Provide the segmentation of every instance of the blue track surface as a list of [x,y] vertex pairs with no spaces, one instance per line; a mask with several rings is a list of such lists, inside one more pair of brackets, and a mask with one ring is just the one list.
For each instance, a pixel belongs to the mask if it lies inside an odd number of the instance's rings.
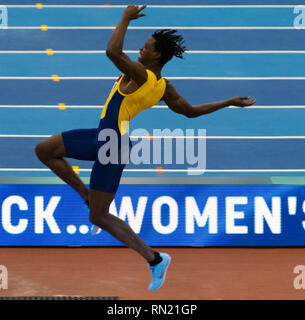
[[[299,136],[305,136],[304,125],[305,109],[277,109],[275,108],[255,110],[250,108],[241,110],[237,109],[223,109],[200,118],[187,119],[183,116],[174,113],[168,109],[150,109],[138,115],[131,124],[130,129],[131,134],[137,128],[144,128],[152,134],[154,129],[163,129],[167,128],[173,131],[175,128],[190,129],[194,129],[196,134],[198,129],[206,129],[208,136]],[[49,135],[66,130],[76,129],[80,127],[87,128],[92,128],[98,125],[101,109],[97,108],[69,109],[63,110],[52,108],[37,109],[35,108],[0,108],[0,117],[1,131],[11,135],[21,134],[26,135]]]
[[[186,47],[190,50],[284,50],[305,50],[304,31],[295,29],[287,30],[232,30],[227,29],[223,30],[179,30],[179,33],[184,37]],[[11,50],[44,50],[49,47],[55,50],[105,50],[107,43],[111,36],[112,30],[83,30],[79,29],[71,30],[50,30],[43,32],[40,30],[29,30],[25,31],[13,30],[2,30],[0,34],[0,51]],[[154,30],[134,30],[132,29],[127,32],[125,40],[125,50],[137,50],[143,45],[143,41],[151,36]]]
[[[189,79],[171,80],[178,92],[194,105],[225,99],[237,95],[254,96],[257,100],[257,106],[269,106],[273,108],[225,109],[200,118],[188,119],[165,108],[155,108],[139,114],[131,124],[131,129],[144,128],[151,133],[156,128],[207,129],[207,136],[251,136],[255,139],[207,139],[207,170],[225,170],[225,172],[207,172],[206,176],[272,176],[273,172],[256,172],[252,170],[265,170],[300,169],[299,172],[276,172],[277,176],[304,176],[305,139],[296,137],[305,137],[304,121],[305,53],[304,30],[293,29],[295,16],[293,7],[227,8],[146,8],[146,18],[132,22],[131,26],[145,28],[137,30],[128,30],[124,46],[125,50],[138,50],[153,32],[144,27],[178,26],[189,51],[184,60],[174,59],[164,69],[164,77],[185,77]],[[102,108],[114,80],[98,79],[79,79],[79,77],[116,77],[120,74],[103,53],[73,53],[73,51],[92,50],[105,50],[112,30],[64,29],[43,31],[23,28],[44,25],[66,27],[104,27],[116,25],[124,8],[44,8],[40,10],[33,8],[9,7],[9,29],[0,30],[0,77],[9,77],[0,81],[0,151],[0,176],[54,176],[49,172],[34,170],[44,168],[34,155],[35,145],[44,137],[8,137],[8,135],[49,135],[76,128],[88,128],[97,126]],[[245,1],[204,0],[200,1],[187,1],[188,5],[291,5],[290,1]],[[45,0],[44,5],[71,4],[78,5],[127,4],[131,1],[90,1],[67,1]],[[126,169],[139,169],[138,173],[125,171],[124,176],[131,177],[156,176],[157,172],[140,172],[144,168],[155,169],[156,165],[137,166],[130,164]],[[185,1],[146,1],[146,4],[161,5],[186,5]],[[60,103],[84,107],[61,110],[43,106],[55,106]],[[44,53],[29,53],[25,51],[45,51],[46,49],[72,51],[50,55]],[[50,79],[35,79],[35,77],[50,77],[54,74],[72,79],[55,82]],[[186,30],[182,27],[226,27],[221,30]],[[71,160],[72,164],[84,169],[91,169],[91,163]],[[242,27],[286,27],[292,29],[246,29]],[[166,172],[161,176],[186,176],[185,171],[171,173]],[[0,2],[4,5],[16,5],[25,3],[11,0]],[[180,165],[161,165],[166,169],[186,169]],[[193,50],[218,51],[213,53],[201,52],[194,54]],[[18,168],[32,169],[35,171],[10,171]],[[255,51],[250,53],[226,52],[221,51]],[[38,1],[27,1],[27,5],[35,5]],[[131,59],[137,59],[137,54],[129,53]],[[85,171],[80,176],[88,176],[91,172]],[[295,0],[292,4],[299,5],[303,2]],[[270,139],[284,136],[291,139]],[[244,172],[232,171],[237,169],[250,170]],[[282,50],[296,52],[283,54]],[[229,27],[241,27],[234,31]],[[288,108],[296,105],[303,108]],[[259,51],[272,51],[267,54]],[[221,79],[230,76],[234,79]],[[134,5],[141,1],[132,1]],[[290,77],[302,77],[297,80]],[[24,109],[17,106],[29,106]],[[4,51],[21,51],[16,53]]]
[[[178,8],[147,8],[145,11],[147,16],[140,20],[131,22],[130,26],[144,27],[145,26],[178,26],[201,27],[205,26],[214,27],[248,26],[269,27],[289,27],[293,26],[294,16],[293,8],[225,8],[220,11],[218,8],[186,8],[182,9]],[[39,26],[43,25],[54,26],[112,26],[117,24],[123,12],[124,8],[46,8],[42,10],[38,10],[35,8],[9,8],[10,26]]]
[[[186,4],[193,5],[291,5],[291,0],[229,0],[188,0]],[[101,5],[105,4],[122,5],[132,4],[137,5],[143,5],[143,1],[141,0],[44,0],[42,3],[50,5],[61,5],[65,4],[76,5]],[[185,5],[187,1],[183,0],[145,0],[144,4],[151,5]],[[24,4],[24,2],[20,0],[1,0],[1,4],[6,5],[17,5]],[[305,1],[301,0],[294,0],[292,4],[299,5],[303,5]],[[37,2],[37,0],[27,0],[25,3],[35,5]]]
[[[305,65],[305,54],[301,53],[289,54],[220,54],[186,54],[185,61],[187,68],[180,69],[181,61],[177,59],[164,68],[164,73],[169,77],[273,77],[305,77],[305,69],[299,67]],[[119,76],[120,74],[116,68],[110,61],[105,54],[55,54],[51,56],[44,54],[0,54],[0,65],[6,66],[0,70],[0,76],[6,76],[47,77],[56,74],[63,77],[104,77]],[[138,54],[129,54],[131,59],[137,60]],[[199,64],[203,68],[198,68]]]
[[[247,169],[297,169],[301,167],[303,163],[305,155],[305,139],[284,139],[270,140],[268,139],[260,141],[253,139],[207,139],[207,169],[238,169],[242,168]],[[2,155],[2,164],[8,168],[45,168],[36,157],[34,153],[34,145],[43,139],[37,138],[0,138],[0,144],[1,150],[9,149],[10,151]],[[179,164],[171,165],[167,165],[163,163],[162,165],[164,169],[175,169],[179,168],[184,169],[188,166]],[[130,164],[127,168],[133,169],[150,168],[152,165],[140,165]],[[76,165],[83,163],[83,168],[91,168],[91,166],[85,164],[88,162],[72,161]],[[21,153],[23,156],[18,162],[18,166],[16,166],[16,154]],[[150,143],[150,147],[151,161],[153,153],[152,143]],[[250,157],[255,159],[249,162]],[[260,154],[259,158],[256,154]],[[295,154],[295,157],[290,156]]]
[[[173,80],[172,82],[177,90],[192,104],[199,104],[223,99],[237,95],[255,96],[257,100],[257,105],[278,106],[304,105],[304,94],[305,80],[291,80],[286,80]],[[50,80],[0,80],[2,105],[56,105],[63,102],[67,105],[104,105],[114,80],[63,80],[56,83]],[[178,116],[172,113],[173,118]]]

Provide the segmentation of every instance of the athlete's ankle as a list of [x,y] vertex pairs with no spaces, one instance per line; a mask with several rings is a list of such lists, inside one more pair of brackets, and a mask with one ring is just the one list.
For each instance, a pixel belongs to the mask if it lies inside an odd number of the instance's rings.
[[162,259],[159,253],[155,251],[154,252],[154,259],[150,261],[149,260],[149,265],[153,267],[154,266],[161,262],[162,260]]

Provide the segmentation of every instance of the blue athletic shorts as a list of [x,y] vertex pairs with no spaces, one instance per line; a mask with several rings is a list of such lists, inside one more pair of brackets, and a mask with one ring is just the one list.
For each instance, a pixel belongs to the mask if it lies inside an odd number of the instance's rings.
[[102,144],[102,143],[98,141],[99,128],[93,129],[81,129],[62,132],[63,141],[65,146],[66,153],[66,157],[81,160],[94,161],[90,179],[90,188],[92,189],[110,193],[116,193],[119,185],[123,170],[126,164],[122,163],[114,164],[101,164],[98,158],[98,151]]

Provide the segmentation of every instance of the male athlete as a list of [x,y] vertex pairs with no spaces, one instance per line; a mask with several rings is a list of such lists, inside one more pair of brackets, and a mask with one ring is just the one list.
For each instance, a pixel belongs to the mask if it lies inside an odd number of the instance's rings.
[[[104,129],[113,129],[121,138],[127,130],[122,124],[128,122],[140,112],[153,106],[162,100],[175,112],[190,117],[197,117],[230,106],[246,107],[252,105],[256,102],[248,97],[237,97],[224,101],[209,104],[205,104],[193,107],[182,97],[178,94],[172,84],[161,76],[162,67],[174,56],[182,58],[182,54],[185,50],[182,37],[175,34],[176,30],[166,30],[156,31],[140,50],[140,54],[137,62],[131,60],[123,51],[123,41],[130,21],[145,16],[141,11],[147,6],[128,6],[124,11],[121,19],[114,32],[108,44],[106,52],[107,56],[123,74],[116,82],[103,108],[99,128],[67,131],[53,136],[36,145],[36,153],[39,159],[59,177],[76,190],[87,204],[90,211],[90,221],[96,226],[108,232],[128,247],[134,249],[148,262],[151,272],[152,280],[149,286],[149,290],[156,290],[161,287],[165,279],[165,274],[170,262],[170,256],[165,253],[160,253],[155,251],[140,239],[126,222],[109,213],[109,207],[115,196],[125,164],[121,163],[114,163],[102,164],[97,153],[104,142],[99,139],[99,133]],[[89,190],[79,178],[65,159],[65,157],[83,160],[95,161],[92,169]],[[119,150],[123,147],[119,144]]]

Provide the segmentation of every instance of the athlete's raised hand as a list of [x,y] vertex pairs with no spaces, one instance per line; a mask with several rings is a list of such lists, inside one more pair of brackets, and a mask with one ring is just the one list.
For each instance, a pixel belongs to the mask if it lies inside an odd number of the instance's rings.
[[257,99],[252,99],[249,97],[234,97],[229,100],[231,106],[242,107],[247,107],[252,105],[255,104],[256,100]]
[[136,6],[128,5],[124,11],[123,14],[123,18],[125,18],[129,20],[134,20],[144,16],[147,14],[139,13],[146,8],[146,5],[140,6],[142,7]]

